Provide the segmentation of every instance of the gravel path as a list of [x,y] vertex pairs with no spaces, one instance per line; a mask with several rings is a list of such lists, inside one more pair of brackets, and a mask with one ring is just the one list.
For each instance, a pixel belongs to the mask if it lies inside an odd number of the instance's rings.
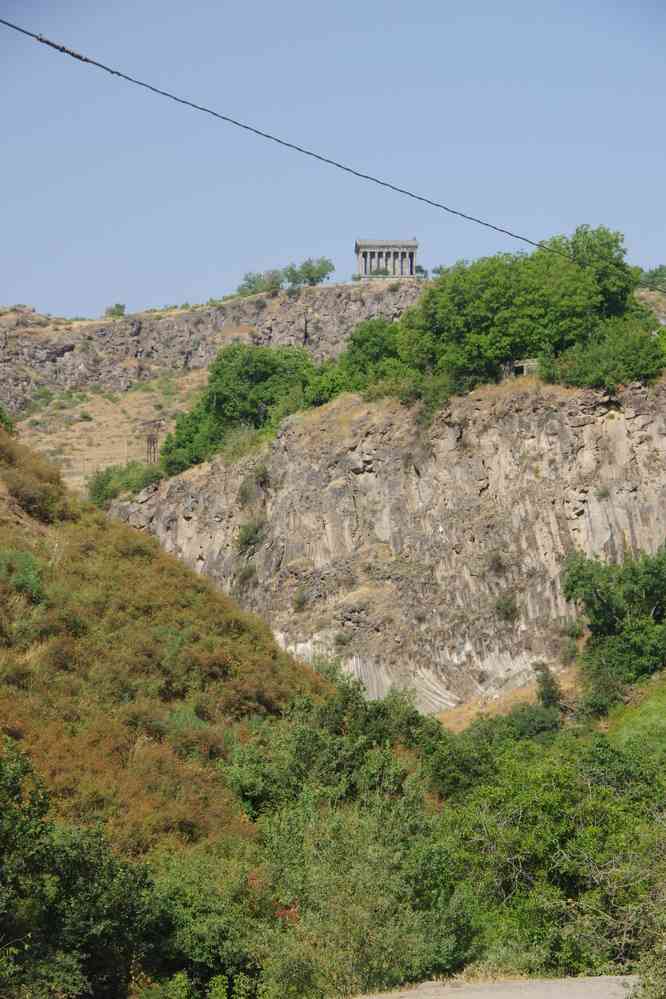
[[634,976],[625,977],[606,977],[580,978],[560,980],[518,981],[471,985],[460,985],[441,983],[425,983],[415,988],[395,992],[367,996],[362,999],[627,999],[632,986],[638,981]]

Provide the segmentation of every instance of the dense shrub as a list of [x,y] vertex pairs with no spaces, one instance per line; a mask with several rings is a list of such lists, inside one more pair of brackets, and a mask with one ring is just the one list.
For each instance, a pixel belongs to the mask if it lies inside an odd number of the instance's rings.
[[565,351],[558,356],[547,356],[542,359],[539,372],[547,381],[582,387],[605,388],[613,391],[620,385],[639,380],[651,381],[660,375],[666,362],[666,358],[660,339],[635,318],[606,321],[596,336]]
[[149,920],[145,896],[147,879],[142,867],[130,865],[114,856],[101,834],[55,827],[48,819],[48,797],[33,774],[27,759],[8,744],[0,755],[0,855],[2,859],[2,896],[0,900],[0,986],[3,994],[11,997],[60,995],[70,997],[92,995],[110,999],[127,994],[132,963],[143,949]]
[[105,309],[104,317],[111,318],[123,318],[126,312],[126,308],[125,304],[119,303],[115,303]]
[[255,429],[276,426],[283,417],[303,406],[305,389],[313,378],[315,366],[309,354],[304,350],[292,347],[275,349],[233,343],[222,350],[210,369],[208,385],[202,397],[191,412],[178,417],[175,431],[167,437],[162,449],[163,464],[169,474],[177,473],[192,464],[203,461],[220,449],[229,433],[240,427]]
[[0,403],[0,427],[10,434],[14,432],[14,424],[12,418],[4,407]]
[[15,592],[27,595],[34,605],[43,602],[45,598],[43,583],[43,567],[31,552],[0,548],[0,580],[7,582]]
[[253,550],[260,545],[263,540],[266,529],[266,524],[265,520],[253,520],[240,525],[237,544],[239,552],[248,552]]
[[109,506],[112,500],[125,493],[136,494],[148,486],[157,482],[163,477],[163,471],[157,465],[149,465],[139,461],[131,461],[124,465],[117,465],[109,466],[94,473],[87,483],[88,495],[91,501],[97,506],[103,509]]
[[596,714],[605,714],[610,705],[619,700],[626,685],[663,668],[666,663],[666,547],[661,547],[655,555],[643,554],[627,558],[622,564],[614,565],[576,554],[569,559],[564,576],[564,593],[568,599],[577,601],[586,615],[591,636],[582,657],[583,676],[586,684],[585,708]]

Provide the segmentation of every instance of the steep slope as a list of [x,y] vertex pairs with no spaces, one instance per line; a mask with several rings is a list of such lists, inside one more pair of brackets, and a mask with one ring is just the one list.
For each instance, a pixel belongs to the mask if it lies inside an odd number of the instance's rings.
[[159,844],[181,845],[249,830],[239,805],[214,763],[226,753],[226,734],[237,721],[250,714],[278,713],[298,691],[321,689],[321,680],[277,648],[267,628],[174,559],[161,553],[156,543],[77,503],[64,491],[56,471],[0,430],[0,732],[11,736],[28,752],[51,791],[59,815],[78,824],[104,821],[115,843],[128,853],[141,853]]
[[262,344],[307,346],[318,359],[337,355],[355,326],[364,320],[377,316],[394,320],[419,297],[424,284],[416,278],[358,284],[321,286],[297,291],[232,299],[218,305],[141,313],[116,320],[67,321],[36,315],[30,310],[8,310],[0,314],[0,401],[14,413],[26,408],[42,388],[57,391],[97,387],[117,392],[167,371],[176,374],[207,367],[224,344],[238,338]]
[[421,708],[432,711],[525,682],[535,659],[558,663],[571,644],[571,615],[558,584],[563,559],[573,547],[614,559],[637,547],[652,552],[666,536],[666,425],[663,418],[666,385],[626,388],[615,401],[596,392],[568,390],[519,379],[453,400],[426,431],[419,429],[413,412],[392,401],[370,404],[351,396],[288,420],[270,449],[231,468],[217,459],[116,507],[116,515],[155,534],[165,548],[210,577],[268,620],[282,644],[300,654],[337,653],[376,696],[396,681],[415,687]]

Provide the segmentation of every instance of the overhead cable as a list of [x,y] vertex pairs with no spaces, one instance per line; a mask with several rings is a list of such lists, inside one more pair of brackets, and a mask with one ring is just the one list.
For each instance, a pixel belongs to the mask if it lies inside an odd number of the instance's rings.
[[[480,218],[453,208],[442,203],[362,171],[305,147],[272,134],[240,120],[157,87],[80,53],[69,47],[31,31],[1,17],[1,24],[82,63],[86,63],[132,84],[175,102],[206,114],[262,138],[326,164],[351,175],[430,206],[467,221],[474,223],[532,246],[572,259],[567,251],[540,240],[535,240]],[[644,283],[642,286],[658,291],[666,292],[663,286]]]

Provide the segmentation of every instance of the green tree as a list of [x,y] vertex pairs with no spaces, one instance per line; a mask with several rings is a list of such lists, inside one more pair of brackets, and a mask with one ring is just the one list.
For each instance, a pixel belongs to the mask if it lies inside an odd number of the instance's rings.
[[126,994],[131,964],[143,945],[149,918],[145,903],[146,878],[141,866],[131,866],[114,856],[100,833],[58,828],[48,821],[48,798],[25,757],[8,744],[0,758],[0,984],[11,999],[31,995],[43,999],[56,994],[68,998],[93,994],[101,999],[113,999]]
[[557,356],[543,356],[540,365],[540,374],[547,381],[582,387],[605,388],[614,392],[620,385],[639,380],[649,382],[660,376],[666,363],[666,355],[660,338],[654,336],[651,330],[652,324],[637,316],[609,320],[602,324],[598,332],[586,342],[577,344]]
[[117,303],[106,308],[104,315],[108,318],[124,318],[126,311],[126,305],[121,303]]
[[325,257],[319,258],[309,258],[299,265],[291,264],[284,268],[283,273],[284,278],[290,288],[297,288],[303,286],[315,286],[322,283],[329,278],[335,269],[334,265],[331,260]]
[[232,344],[222,350],[209,370],[209,381],[203,396],[191,412],[177,418],[175,431],[166,438],[162,451],[164,468],[171,475],[211,456],[220,445],[231,428],[242,426],[257,428],[275,425],[285,416],[304,405],[305,389],[314,378],[315,364],[306,350],[293,347],[280,348],[256,347],[243,344]]
[[237,295],[246,296],[262,293],[277,291],[282,287],[284,278],[282,270],[278,269],[273,269],[262,272],[250,272],[245,274],[243,279],[237,289]]
[[627,265],[622,233],[600,226],[594,229],[587,225],[582,225],[577,227],[573,235],[569,240],[553,241],[553,247],[561,242],[562,248],[569,251],[574,261],[580,266],[593,274],[601,296],[601,315],[605,318],[624,316],[630,306],[631,298],[640,280],[641,269]]
[[596,714],[603,714],[621,696],[626,684],[662,669],[666,661],[666,545],[653,555],[641,554],[627,558],[622,565],[610,565],[577,553],[568,560],[563,577],[563,590],[567,599],[577,601],[585,613],[591,635],[582,657],[583,674],[586,690],[583,707]]

